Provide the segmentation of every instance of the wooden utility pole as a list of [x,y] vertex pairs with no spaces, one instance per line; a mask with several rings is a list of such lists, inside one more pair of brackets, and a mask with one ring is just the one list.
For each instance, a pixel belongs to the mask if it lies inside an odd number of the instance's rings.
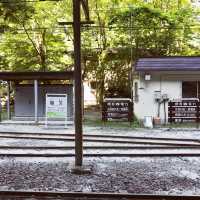
[[80,6],[80,0],[73,0],[73,21],[74,41],[74,69],[75,89],[75,166],[80,167],[82,166],[83,160],[83,138],[82,117],[82,81],[81,60],[81,27]]

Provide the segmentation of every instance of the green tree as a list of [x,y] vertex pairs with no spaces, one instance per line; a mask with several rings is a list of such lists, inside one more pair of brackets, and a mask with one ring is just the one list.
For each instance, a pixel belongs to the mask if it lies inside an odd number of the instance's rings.
[[[97,2],[91,2],[92,8],[92,18],[95,19],[96,24],[96,28],[90,31],[94,33],[90,35],[90,40],[84,40],[87,44],[87,48],[91,47],[90,51],[83,51],[86,62],[85,69],[89,78],[95,80],[97,87],[97,93],[99,102],[102,102],[103,97],[106,95],[117,95],[130,96],[130,80],[129,76],[132,68],[132,65],[138,57],[151,56],[178,55],[191,55],[198,50],[191,45],[191,40],[195,30],[191,29],[191,25],[197,22],[196,18],[197,14],[191,7],[188,1],[169,1],[165,2],[161,1],[149,1],[145,3],[141,1],[134,0],[118,1],[119,0],[111,1],[102,0]],[[88,38],[88,32],[86,36]]]
[[[199,55],[199,30],[197,17],[199,11],[191,7],[189,0],[149,0],[145,1],[141,0],[89,0],[91,18],[96,24],[82,27],[82,54],[83,78],[96,83],[98,101],[99,99],[100,104],[105,96],[130,96],[131,87],[130,74],[132,70],[132,66],[138,57],[149,56],[178,55]],[[58,21],[72,21],[72,1],[65,0],[57,2],[49,2],[41,1],[37,3],[26,3],[19,0],[7,0],[11,2],[4,4],[0,3],[0,32],[1,36],[0,49],[0,64],[1,70],[28,71],[64,70],[73,66],[73,38],[72,27],[58,27]],[[198,26],[191,26],[196,23]]]
[[[2,37],[2,42],[0,46],[1,52],[1,56],[9,68],[8,70],[23,71],[38,71],[59,70],[67,68],[67,64],[71,61],[65,54],[66,50],[70,45],[66,43],[65,38],[64,30],[58,27],[58,19],[62,17],[65,10],[62,5],[62,3],[48,2],[49,3],[42,2],[38,2],[40,3],[31,4],[30,3],[28,7],[24,6],[24,10],[17,12],[17,8],[22,5],[17,3],[18,4],[9,3],[1,10],[7,13],[4,18],[5,25],[7,23],[8,29],[4,33]],[[11,12],[15,10],[16,8],[16,12]]]

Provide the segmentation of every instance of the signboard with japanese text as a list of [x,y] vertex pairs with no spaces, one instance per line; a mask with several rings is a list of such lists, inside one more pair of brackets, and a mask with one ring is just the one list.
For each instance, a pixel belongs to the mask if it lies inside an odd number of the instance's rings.
[[63,120],[67,121],[67,94],[46,94],[46,126],[49,119],[65,119]]
[[108,99],[104,99],[102,113],[102,119],[103,121],[116,120],[125,120],[132,121],[133,119],[133,105],[131,100],[126,98],[106,98]]
[[192,98],[190,99],[182,99],[178,101],[179,100],[170,101],[168,104],[168,117],[169,117],[168,121],[172,123],[181,122],[198,122],[199,120],[199,100],[197,99]]

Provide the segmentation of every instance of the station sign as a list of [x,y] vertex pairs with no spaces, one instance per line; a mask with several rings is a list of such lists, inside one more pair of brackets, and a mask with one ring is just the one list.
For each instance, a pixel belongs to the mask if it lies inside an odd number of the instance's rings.
[[53,119],[62,119],[66,121],[67,121],[67,94],[46,94],[46,126],[48,122],[48,120]]

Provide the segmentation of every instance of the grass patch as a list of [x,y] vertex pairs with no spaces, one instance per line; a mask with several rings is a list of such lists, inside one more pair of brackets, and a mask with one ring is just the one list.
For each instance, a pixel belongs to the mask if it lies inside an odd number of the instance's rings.
[[186,122],[182,123],[176,123],[168,124],[162,127],[173,128],[200,128],[200,123],[198,124],[193,122],[187,123],[189,122]]
[[4,108],[1,113],[1,120],[6,120],[8,117],[7,112]]
[[130,122],[123,120],[125,121],[111,121],[103,122],[101,118],[101,111],[97,110],[94,111],[94,110],[91,111],[85,110],[85,112],[83,124],[89,126],[103,127],[118,128],[132,128],[132,129],[136,128],[140,128],[141,127],[141,123],[135,116],[133,122],[130,123]]
[[[1,120],[8,120],[8,116],[6,108],[3,108],[1,112]],[[15,115],[14,114],[14,109],[11,105],[11,116]]]
[[118,128],[139,128],[141,127],[138,121],[134,120],[134,121],[130,123],[131,122],[121,121],[111,121],[103,122],[102,120],[98,119],[90,120],[92,119],[84,119],[84,125],[91,126],[103,127]]

